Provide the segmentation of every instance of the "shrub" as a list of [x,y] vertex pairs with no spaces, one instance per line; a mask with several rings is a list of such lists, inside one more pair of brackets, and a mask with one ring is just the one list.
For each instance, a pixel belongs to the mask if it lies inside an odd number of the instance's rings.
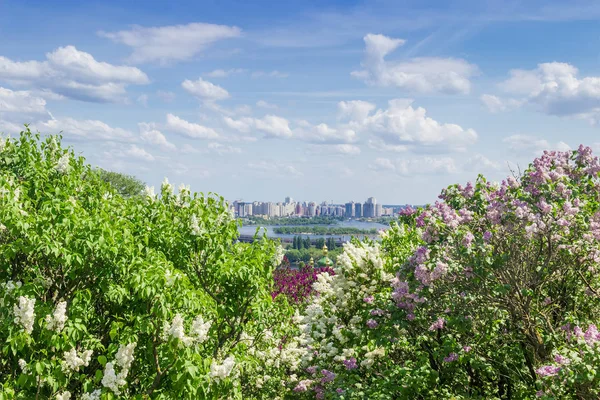
[[289,374],[289,367],[295,363],[280,346],[292,311],[284,304],[273,304],[269,291],[274,267],[282,261],[274,243],[263,238],[251,244],[237,243],[238,227],[221,197],[197,194],[182,186],[177,194],[165,179],[158,196],[148,187],[144,196],[122,197],[83,161],[61,146],[57,137],[42,139],[27,130],[19,138],[0,141],[0,280],[1,318],[0,397],[25,399],[42,398],[169,398],[274,398],[285,393],[280,377]]

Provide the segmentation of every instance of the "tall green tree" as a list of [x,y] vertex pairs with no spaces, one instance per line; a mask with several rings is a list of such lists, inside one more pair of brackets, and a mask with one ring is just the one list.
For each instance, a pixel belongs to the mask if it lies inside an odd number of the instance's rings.
[[144,182],[133,176],[111,171],[103,170],[105,169],[100,169],[94,170],[100,175],[100,179],[110,184],[118,193],[124,197],[130,197],[140,195],[146,186]]

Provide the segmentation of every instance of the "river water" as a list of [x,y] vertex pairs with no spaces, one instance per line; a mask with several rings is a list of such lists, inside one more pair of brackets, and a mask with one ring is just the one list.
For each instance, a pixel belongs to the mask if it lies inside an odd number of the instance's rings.
[[[328,235],[306,234],[302,235],[296,234],[276,234],[272,229],[283,226],[270,226],[260,227],[257,225],[249,225],[239,228],[240,235],[254,235],[258,227],[260,230],[259,234],[266,232],[267,237],[272,238],[291,239],[295,236],[301,236],[303,237],[308,236],[312,239],[319,238],[330,238],[339,239],[343,241],[347,241],[353,236],[361,237],[366,236],[372,237],[377,235]],[[329,225],[302,225],[308,228],[313,226],[338,227],[346,227],[357,228],[363,230],[378,229],[376,230],[389,229],[388,225],[372,222],[365,222],[353,220],[348,220]],[[296,225],[284,225],[287,226],[298,226]]]

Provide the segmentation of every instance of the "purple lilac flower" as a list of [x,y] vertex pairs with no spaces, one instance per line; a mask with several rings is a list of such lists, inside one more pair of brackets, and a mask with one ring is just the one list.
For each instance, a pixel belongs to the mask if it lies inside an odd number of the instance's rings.
[[344,360],[343,363],[347,370],[352,370],[357,368],[357,362],[356,358],[352,357],[352,358]]
[[430,331],[440,330],[443,329],[446,321],[442,318],[438,318],[429,328],[429,332]]
[[385,314],[384,310],[380,309],[373,309],[375,310],[371,310],[370,314],[374,316],[381,316]]
[[448,356],[444,358],[444,362],[453,362],[457,360],[458,359],[458,355],[455,353],[453,352],[448,355]]
[[536,369],[536,373],[541,377],[546,377],[555,376],[561,369],[560,367],[549,365]]
[[306,367],[306,371],[311,374],[314,375],[316,373],[317,367],[315,366],[311,366],[307,368]]
[[341,388],[337,388],[336,391],[338,394],[342,394],[346,391]]
[[413,321],[415,319],[415,315],[413,313],[409,313],[410,314],[407,314],[406,318],[408,319],[406,320]]
[[378,322],[373,319],[369,319],[366,323],[367,326],[371,329],[373,329],[377,327],[378,326]]
[[321,379],[321,383],[326,383],[330,382],[334,380],[336,376],[336,374],[332,372],[325,369],[324,369],[320,372],[323,374],[323,378]]
[[492,237],[492,233],[490,231],[486,231],[483,235],[483,239],[486,243],[490,241]]

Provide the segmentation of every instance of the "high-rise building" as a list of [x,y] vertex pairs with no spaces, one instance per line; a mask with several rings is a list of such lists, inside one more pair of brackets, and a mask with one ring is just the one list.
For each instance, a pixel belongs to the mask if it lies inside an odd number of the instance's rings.
[[367,218],[371,218],[374,217],[375,211],[375,204],[367,202],[366,201],[363,205],[363,217]]
[[382,204],[379,204],[379,203],[375,205],[375,217],[381,217],[383,214],[383,208]]
[[362,205],[359,201],[358,203],[355,203],[355,210],[354,214],[355,218],[361,218],[363,215],[362,209]]
[[293,199],[292,198],[288,196],[289,197],[285,197],[285,204],[288,204],[293,203]]
[[352,201],[350,202],[345,204],[345,215],[347,218],[351,218],[355,216],[355,205],[354,201]]
[[317,215],[316,206],[317,205],[313,202],[309,202],[308,205],[308,215],[309,217],[313,217],[313,216]]

